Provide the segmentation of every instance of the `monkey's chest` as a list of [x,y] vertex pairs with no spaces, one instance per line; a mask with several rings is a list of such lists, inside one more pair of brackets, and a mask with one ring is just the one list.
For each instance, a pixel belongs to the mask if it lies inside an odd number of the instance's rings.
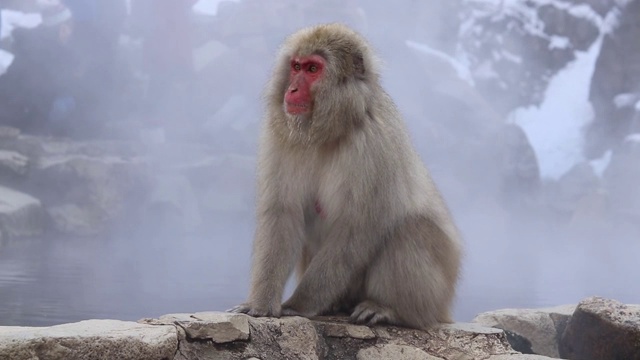
[[316,199],[314,204],[314,208],[313,209],[315,213],[315,216],[319,217],[321,219],[326,219],[327,215],[326,211],[325,210],[320,202],[320,200]]

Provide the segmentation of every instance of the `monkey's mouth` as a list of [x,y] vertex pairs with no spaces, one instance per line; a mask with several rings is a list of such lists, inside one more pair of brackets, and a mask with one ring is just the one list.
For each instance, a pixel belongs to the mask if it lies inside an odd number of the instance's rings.
[[307,103],[292,103],[286,102],[285,105],[286,112],[292,115],[296,115],[303,114],[309,112],[310,108],[309,104]]

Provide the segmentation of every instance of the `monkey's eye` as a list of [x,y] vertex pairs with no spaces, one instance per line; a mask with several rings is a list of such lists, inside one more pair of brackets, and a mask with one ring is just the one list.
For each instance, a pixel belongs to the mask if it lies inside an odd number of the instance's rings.
[[312,64],[312,65],[309,66],[308,71],[311,73],[315,73],[319,70],[318,69],[317,65]]
[[293,63],[293,69],[296,71],[300,71],[301,69],[301,65],[299,63],[295,63],[294,65]]

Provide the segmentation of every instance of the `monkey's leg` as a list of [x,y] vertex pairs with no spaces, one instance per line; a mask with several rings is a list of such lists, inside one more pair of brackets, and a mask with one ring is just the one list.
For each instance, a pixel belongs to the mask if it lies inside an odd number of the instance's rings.
[[377,251],[382,245],[382,239],[373,237],[373,232],[381,233],[380,229],[373,227],[366,229],[355,228],[349,224],[337,224],[326,238],[326,242],[311,260],[307,269],[290,299],[283,304],[283,314],[294,315],[313,316],[324,313],[329,310],[354,287],[359,287],[367,267],[373,259]]
[[368,272],[365,294],[365,301],[358,305],[352,316],[356,321],[372,324],[382,322],[424,329],[438,322],[450,322],[449,307],[453,296],[459,258],[459,249],[432,220],[425,216],[415,216],[404,220],[394,231]]

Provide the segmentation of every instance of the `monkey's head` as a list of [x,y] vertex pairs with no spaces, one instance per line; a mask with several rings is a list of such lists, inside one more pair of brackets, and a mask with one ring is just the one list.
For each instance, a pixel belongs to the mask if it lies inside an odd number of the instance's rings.
[[368,105],[374,101],[370,97],[378,86],[378,75],[375,57],[366,41],[357,33],[345,26],[338,24],[327,24],[304,29],[295,33],[288,38],[281,49],[273,78],[267,91],[270,113],[271,126],[288,142],[316,145],[332,141],[338,140],[366,121]]

